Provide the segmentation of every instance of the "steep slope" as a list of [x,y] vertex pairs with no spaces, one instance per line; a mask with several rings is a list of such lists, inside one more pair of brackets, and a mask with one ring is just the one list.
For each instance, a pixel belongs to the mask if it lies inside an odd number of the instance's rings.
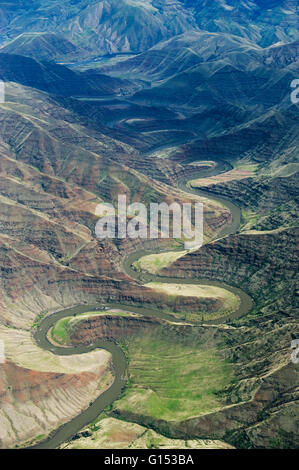
[[265,59],[265,63],[270,66],[281,67],[289,66],[293,64],[298,67],[299,42],[299,41],[296,41],[285,44],[281,44],[275,45],[264,50],[263,53]]
[[[46,315],[70,305],[108,301],[164,306],[167,299],[128,277],[119,269],[123,257],[134,250],[144,246],[140,241],[120,240],[100,241],[95,238],[94,229],[96,223],[95,208],[100,201],[114,201],[118,193],[128,194],[130,201],[156,202],[160,201],[189,200],[187,195],[163,183],[159,183],[121,162],[139,163],[149,172],[154,170],[134,149],[91,128],[84,127],[76,115],[61,106],[47,94],[15,83],[6,83],[6,102],[0,105],[0,192],[1,218],[0,222],[1,294],[0,317],[1,337],[9,354],[1,378],[2,447],[11,447],[48,434],[53,428],[66,421],[82,410],[106,388],[101,385],[104,372],[102,368],[88,371],[88,361],[79,373],[64,372],[57,377],[57,368],[40,370],[44,360],[38,365],[31,354],[25,365],[16,361],[14,344],[15,338],[21,338]],[[230,221],[229,211],[213,203],[207,206],[207,236]],[[20,345],[30,352],[34,345],[21,339]],[[26,427],[20,424],[20,413],[25,416]],[[159,241],[149,241],[148,247],[159,246]],[[36,388],[38,383],[40,388],[33,396],[31,390]],[[69,405],[75,395],[76,407]],[[48,413],[59,408],[54,417]],[[22,384],[16,381],[16,377],[22,378]]]
[[[2,319],[28,325],[37,314],[36,309],[46,310],[47,297],[42,301],[38,300],[40,289],[49,298],[50,309],[56,304],[64,305],[90,295],[90,301],[95,301],[101,295],[116,299],[134,297],[133,293],[138,286],[118,270],[122,257],[138,246],[142,248],[142,242],[126,240],[96,241],[94,231],[96,222],[95,209],[100,201],[116,202],[118,194],[126,194],[131,202],[186,201],[191,200],[185,193],[171,188],[164,183],[158,183],[144,174],[130,168],[124,163],[141,164],[150,172],[152,163],[145,161],[130,147],[104,135],[82,126],[70,112],[60,107],[45,94],[17,85],[10,84],[7,88],[7,102],[0,106],[0,134],[2,139],[0,173],[2,255],[11,269],[2,273],[10,278],[6,295],[14,297],[15,317],[4,299]],[[230,221],[229,210],[212,203],[206,206],[206,235],[210,237],[213,230],[219,230]],[[151,297],[152,292],[141,287],[135,301],[144,295]],[[22,280],[22,264],[28,267],[28,276]],[[29,302],[25,312],[21,313],[22,298]],[[61,282],[66,288],[58,291],[53,287]],[[157,245],[158,241],[148,240],[149,246]],[[122,281],[124,290],[118,290]],[[35,253],[32,260],[31,251]]]
[[[28,6],[28,2],[19,2],[16,9],[10,9],[8,5],[2,7],[3,21],[1,35],[8,40],[23,32],[60,32],[69,40],[88,49],[91,55],[102,55],[130,51],[137,52],[145,50],[161,40],[165,39],[194,27],[195,23],[190,12],[185,10],[178,0],[164,2],[153,0],[148,0],[141,2],[134,0],[100,0],[92,1],[82,0],[74,2],[70,0],[62,4],[58,1],[50,2],[46,0],[37,0]],[[15,20],[8,25],[6,19],[10,15]]]
[[[242,229],[264,230],[274,230],[285,227],[291,227],[297,224],[298,220],[297,216],[299,207],[298,172],[298,163],[287,163],[281,167],[276,163],[279,167],[278,173],[285,176],[262,176],[250,178],[245,178],[241,181],[237,180],[221,184],[212,184],[203,188],[207,191],[211,191],[214,194],[218,194],[233,200],[242,208],[242,214],[243,218]],[[201,187],[194,183],[193,187]]]
[[68,59],[71,60],[83,54],[83,51],[78,50],[71,42],[61,36],[51,33],[23,33],[8,44],[0,49],[2,53],[27,56],[28,57],[35,58],[42,61],[53,61],[55,62]]
[[95,0],[91,2],[86,0],[60,2],[45,0],[36,0],[32,2],[20,1],[12,3],[8,2],[1,7],[0,23],[2,43],[7,44],[21,34],[41,32],[52,33],[58,32],[71,42],[88,50],[92,56],[124,52],[143,52],[159,42],[186,31],[195,30],[202,30],[232,34],[252,40],[263,47],[272,45],[279,41],[288,42],[298,39],[297,27],[298,23],[296,0],[243,1],[231,0],[222,1],[214,0],[195,1],[191,0],[146,0],[142,2],[135,0]]
[[[194,326],[154,320],[150,318],[131,318],[125,315],[119,318],[102,315],[86,319],[76,318],[69,330],[71,342],[75,344],[87,344],[99,337],[112,337],[124,345],[130,360],[128,369],[130,381],[125,393],[107,412],[109,416],[140,424],[174,439],[192,438],[211,439],[220,439],[242,448],[274,448],[278,447],[297,448],[298,440],[296,413],[298,409],[298,371],[290,359],[290,343],[298,332],[295,313],[286,302],[279,305],[279,310],[273,309],[274,303],[264,304],[265,297],[261,297],[263,302],[251,317],[228,326]],[[240,239],[240,248],[246,249],[263,265],[267,264],[259,255],[258,249],[248,236],[247,243]],[[213,277],[220,267],[219,274],[223,275],[221,254],[216,243],[213,261]],[[223,254],[224,266],[233,272],[235,265],[230,246]],[[210,276],[204,261],[214,247],[208,247],[199,260],[199,265]],[[290,264],[284,268],[280,281],[286,273],[285,286],[289,281],[293,268]],[[284,252],[293,234],[289,233],[278,248]],[[256,282],[260,282],[269,271],[257,271]],[[243,267],[238,265],[236,274],[243,276]],[[178,275],[183,275],[182,269],[184,262],[180,261]],[[200,269],[193,263],[193,276]],[[91,428],[85,437],[89,437],[96,429]],[[99,416],[99,426],[107,415]],[[190,261],[186,258],[185,267],[190,266]],[[78,447],[74,441],[71,446]]]
[[188,144],[173,152],[172,158],[179,161],[186,160],[193,161],[199,158],[202,160],[224,160],[235,161],[241,158],[250,159],[252,162],[260,164],[265,173],[283,172],[285,167],[286,172],[288,164],[291,172],[292,167],[296,168],[298,161],[297,149],[298,143],[298,115],[296,105],[292,105],[281,111],[273,109],[257,118],[228,129],[224,132],[206,139],[200,139]]
[[[179,35],[175,36],[166,41],[162,41],[147,51],[132,58],[105,69],[103,69],[113,73],[125,73],[137,75],[144,77],[153,82],[167,79],[189,70],[194,71],[195,67],[201,64],[211,62],[210,68],[214,71],[217,67],[217,61],[223,64],[223,60],[225,56],[225,63],[242,67],[245,69],[254,68],[261,64],[260,53],[264,50],[252,41],[231,34],[213,33],[205,31],[189,31]],[[214,64],[216,61],[216,68]]]
[[[291,340],[299,337],[297,313],[298,217],[298,107],[290,102],[290,85],[298,71],[298,8],[294,0],[166,0],[70,0],[63,2],[44,0],[20,0],[0,6],[0,79],[5,80],[6,101],[0,105],[0,337],[5,342],[6,362],[0,371],[0,447],[14,447],[43,437],[87,407],[111,382],[110,355],[96,351],[87,356],[64,358],[41,350],[30,336],[45,316],[69,306],[109,302],[162,309],[161,319],[106,315],[72,319],[77,327],[68,333],[76,346],[103,338],[115,339],[127,351],[130,381],[124,394],[111,406],[110,417],[151,428],[172,439],[220,439],[237,447],[298,447],[298,369],[290,362]],[[254,308],[248,315],[223,325],[204,324],[205,316],[195,325],[163,319],[163,311],[182,312],[186,320],[189,312],[203,310],[203,304],[194,297],[173,299],[126,275],[124,259],[135,251],[178,248],[178,241],[114,239],[102,241],[95,238],[96,206],[103,201],[116,204],[118,194],[125,194],[132,203],[204,201],[205,246],[182,257],[158,273],[172,278],[217,280],[244,289],[254,300]],[[205,196],[225,196],[241,208],[242,220],[235,234],[216,239],[233,217],[226,206],[184,191],[182,182],[215,172],[237,171],[245,166],[254,168],[250,176],[240,179],[225,175],[204,188]],[[136,56],[108,68],[102,55],[132,53]]]
[[196,68],[192,68],[169,79],[147,90],[140,91],[134,96],[134,100],[144,103],[160,103],[169,105],[184,106],[191,109],[207,106],[219,105],[225,103],[238,106],[255,107],[255,113],[258,105],[263,105],[266,109],[272,106],[280,104],[284,98],[290,96],[290,83],[295,79],[295,75],[291,72],[287,71],[274,71],[264,67],[260,67],[247,71],[235,66],[221,62],[217,64],[213,63],[212,67],[206,67],[205,64]]
[[[218,148],[222,158],[234,157],[233,152],[247,147],[245,152],[251,151],[250,146],[254,154],[263,153],[266,145],[270,152],[276,153],[275,146],[277,141],[277,152],[281,152],[286,143],[291,150],[296,139],[296,107],[290,107],[291,82],[296,78],[297,50],[297,42],[263,49],[250,40],[224,33],[189,32],[160,43],[144,53],[110,67],[103,67],[102,70],[115,76],[121,76],[145,78],[151,82],[151,87],[147,87],[130,97],[130,101],[147,109],[154,104],[172,110],[176,113],[171,120],[163,118],[163,114],[154,120],[151,116],[134,119],[129,114],[125,119],[125,113],[116,129],[120,130],[129,130],[132,138],[138,133],[142,133],[144,143],[155,136],[166,137],[166,129],[178,132],[176,144],[194,142],[191,146],[199,150],[193,153],[204,158],[217,158]],[[277,137],[273,136],[270,129],[277,128]],[[284,152],[289,153],[287,146]],[[189,146],[183,150],[188,152]],[[169,144],[174,147],[174,141]]]
[[260,308],[269,305],[273,312],[283,307],[290,309],[291,304],[296,305],[296,284],[297,276],[295,267],[298,260],[297,244],[298,240],[298,227],[291,228],[257,232],[253,231],[230,236],[211,244],[206,245],[198,252],[191,253],[179,259],[170,268],[166,268],[161,272],[168,277],[171,271],[177,277],[194,277],[223,280],[236,285],[242,286],[254,297]]
[[27,57],[4,53],[0,51],[0,78],[6,82],[10,81],[15,82],[57,95],[68,96],[76,96],[98,97],[120,93],[126,93],[138,90],[139,86],[127,80],[123,80],[109,77],[100,73],[91,71],[83,73],[75,72],[64,66],[53,63],[45,62],[40,62]]
[[237,0],[202,0],[199,2],[196,0],[181,0],[186,8],[190,8],[194,15],[198,26],[202,29],[214,32],[230,33],[250,39],[261,45],[262,47],[266,47],[279,41],[286,42],[290,42],[290,40],[298,39],[298,6],[296,0],[244,0],[241,2]]
[[96,423],[76,435],[76,439],[61,446],[62,449],[68,448],[69,449],[115,449],[126,449],[130,446],[130,449],[151,449],[155,446],[155,449],[207,449],[228,449],[233,447],[223,442],[214,440],[173,440],[137,424],[121,421],[120,419],[99,417]]
[[[94,401],[100,393],[108,388],[112,380],[110,354],[104,351],[97,351],[87,354],[70,358],[43,352],[33,344],[30,343],[30,335],[19,332],[12,332],[0,326],[1,335],[7,347],[7,360],[0,370],[0,383],[1,397],[0,420],[1,424],[0,437],[0,448],[13,448],[22,445],[28,445],[43,438],[63,423],[67,422],[89,406],[90,402]],[[29,355],[35,356],[35,362],[28,359]],[[18,345],[18,340],[22,345]]]
[[[255,298],[256,306],[249,317],[232,324],[234,328],[228,332],[223,344],[223,351],[226,357],[231,359],[236,368],[237,381],[226,390],[227,403],[239,403],[232,408],[228,407],[219,412],[206,417],[189,420],[173,426],[171,437],[179,437],[184,430],[188,429],[190,437],[196,433],[202,437],[214,435],[242,448],[297,448],[298,444],[297,420],[298,412],[298,369],[291,362],[291,341],[298,336],[298,298],[296,290],[298,283],[296,268],[298,261],[298,228],[292,228],[259,232],[251,231],[228,237],[205,246],[201,250],[182,257],[169,268],[164,269],[162,273],[180,278],[195,277],[224,280],[242,287]],[[153,426],[161,431],[170,427],[165,422],[155,422]],[[133,415],[123,410],[119,410],[121,415],[131,419]],[[140,423],[149,418],[141,418],[133,414],[135,420]]]

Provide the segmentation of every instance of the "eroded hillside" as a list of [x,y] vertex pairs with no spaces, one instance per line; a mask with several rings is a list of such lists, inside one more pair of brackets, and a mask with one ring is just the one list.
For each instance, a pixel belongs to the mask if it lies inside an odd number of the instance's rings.
[[[88,423],[54,445],[76,448],[109,448],[108,438],[124,447],[178,447],[184,444],[196,448],[298,448],[298,367],[291,360],[291,341],[298,338],[298,105],[290,101],[291,84],[298,74],[298,8],[295,1],[238,1],[146,0],[53,2],[20,0],[0,7],[0,79],[5,82],[5,100],[0,105],[0,337],[4,343],[6,359],[0,366],[0,448],[24,447],[44,441],[54,430],[80,416],[120,378],[111,353],[104,349],[86,350],[101,341],[111,341],[126,356],[127,368],[121,376],[125,383],[110,405]],[[102,201],[117,205],[118,195],[127,195],[128,202],[159,203],[204,202],[204,247],[186,252],[181,239],[98,239],[95,234],[96,208]],[[44,333],[41,326],[67,307],[72,309]],[[250,302],[244,310],[240,290]]]

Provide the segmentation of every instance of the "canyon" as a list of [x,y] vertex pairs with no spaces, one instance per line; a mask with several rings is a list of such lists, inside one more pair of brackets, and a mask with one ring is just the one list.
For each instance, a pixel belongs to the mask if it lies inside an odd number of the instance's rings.
[[[298,8],[293,0],[259,2],[171,0],[117,1],[111,0],[54,2],[17,0],[0,6],[0,79],[5,83],[5,102],[0,104],[0,339],[5,345],[5,363],[0,365],[0,447],[109,448],[105,428],[117,446],[176,448],[187,444],[195,448],[298,448],[298,366],[291,361],[291,341],[298,337],[298,106],[290,100],[292,81],[298,77]],[[204,203],[204,245],[199,249],[185,251],[182,239],[100,239],[96,237],[97,207],[104,202],[117,207],[118,195],[125,195],[129,204]],[[242,308],[227,308],[225,294],[215,296],[216,287],[239,299]],[[50,334],[62,324],[66,341],[62,344]]]

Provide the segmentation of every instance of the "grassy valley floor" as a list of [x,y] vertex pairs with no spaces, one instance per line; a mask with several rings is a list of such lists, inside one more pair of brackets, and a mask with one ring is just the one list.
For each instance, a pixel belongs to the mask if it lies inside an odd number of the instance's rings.
[[213,411],[222,406],[221,400],[217,394],[233,381],[233,370],[231,364],[222,358],[216,345],[202,346],[198,344],[189,343],[185,340],[179,343],[179,332],[174,329],[170,332],[164,329],[158,334],[132,338],[125,345],[129,361],[129,384],[125,394],[115,405],[116,409],[148,416],[169,421],[178,421]]

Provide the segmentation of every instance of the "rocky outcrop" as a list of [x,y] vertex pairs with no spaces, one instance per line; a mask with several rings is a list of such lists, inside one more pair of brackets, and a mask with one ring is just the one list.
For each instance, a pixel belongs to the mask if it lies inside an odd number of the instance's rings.
[[95,342],[99,339],[104,339],[123,340],[131,336],[138,334],[144,334],[155,331],[162,324],[159,320],[146,317],[139,317],[127,316],[127,317],[107,315],[102,315],[100,316],[92,317],[86,320],[78,321],[78,323],[73,323],[69,330],[72,345],[91,344]]
[[280,227],[286,227],[296,225],[299,201],[298,180],[298,172],[286,177],[280,177],[262,176],[251,178],[247,178],[241,181],[235,181],[219,184],[214,184],[204,188],[208,192],[230,199],[236,202],[239,207],[246,211],[250,211],[251,214],[255,214],[253,221],[250,221],[250,214],[247,218],[245,211],[243,224],[245,228],[247,227],[258,230],[274,230]]
[[24,33],[19,35],[6,46],[5,46],[0,49],[2,53],[25,56],[41,60],[42,61],[62,61],[68,58],[68,60],[73,60],[80,54],[84,55],[84,50],[78,48],[70,41],[69,41],[61,35],[52,33],[37,33]]

